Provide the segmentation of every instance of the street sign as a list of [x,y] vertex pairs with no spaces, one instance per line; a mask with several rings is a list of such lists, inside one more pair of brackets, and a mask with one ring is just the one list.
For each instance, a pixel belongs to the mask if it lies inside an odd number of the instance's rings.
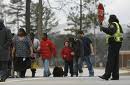
[[99,23],[102,23],[104,20],[104,9],[103,4],[99,3],[98,8],[98,19]]

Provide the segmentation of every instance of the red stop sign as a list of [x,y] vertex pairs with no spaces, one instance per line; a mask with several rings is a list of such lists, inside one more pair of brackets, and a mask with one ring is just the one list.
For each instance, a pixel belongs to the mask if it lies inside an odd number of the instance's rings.
[[103,4],[99,3],[98,8],[98,20],[101,24],[103,22],[104,18],[104,9]]

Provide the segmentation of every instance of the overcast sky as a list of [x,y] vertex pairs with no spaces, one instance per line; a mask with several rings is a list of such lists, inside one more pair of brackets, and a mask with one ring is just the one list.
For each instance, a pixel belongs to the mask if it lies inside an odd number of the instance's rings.
[[99,0],[102,2],[106,5],[105,9],[107,13],[108,12],[110,14],[116,14],[117,15],[119,19],[122,24],[126,24],[130,23],[130,10],[129,12],[130,8],[130,0]]
[[[105,8],[105,10],[109,15],[106,15],[107,18],[111,13],[112,14],[116,14],[122,24],[126,24],[130,23],[130,10],[129,12],[130,8],[130,0],[100,0],[100,2],[104,4]],[[66,22],[66,18],[64,17],[65,15],[63,11],[63,13],[61,12],[57,12],[57,15],[61,21],[60,23],[65,23]],[[50,4],[54,5],[53,4],[55,0],[51,0],[49,1],[53,3]]]
[[[130,8],[130,0],[98,0],[101,2],[105,5],[105,11],[110,14],[116,14],[117,15],[119,19],[122,24],[126,24],[130,23],[130,10],[129,12]],[[57,18],[59,19],[61,24],[67,23],[66,22],[66,16],[65,12],[61,11],[59,11],[55,10]],[[60,1],[58,0],[49,0],[52,7],[53,6],[56,7],[54,6],[60,7],[59,4],[58,4],[54,1]],[[72,1],[70,0],[59,0],[62,1]],[[5,0],[3,1],[7,2],[10,0]],[[36,2],[39,0],[31,0]],[[108,15],[105,16],[108,17]],[[79,0],[74,0],[77,1]],[[47,0],[43,0],[45,1]]]

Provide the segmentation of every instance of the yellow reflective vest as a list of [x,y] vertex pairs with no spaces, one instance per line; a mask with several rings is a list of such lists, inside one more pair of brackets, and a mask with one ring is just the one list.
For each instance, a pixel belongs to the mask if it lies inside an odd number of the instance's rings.
[[116,22],[112,22],[115,24],[116,24],[117,31],[116,32],[114,35],[108,35],[107,33],[106,39],[106,43],[108,43],[109,38],[113,37],[114,38],[116,42],[122,42],[123,38],[123,33],[121,33],[120,27],[118,23]]

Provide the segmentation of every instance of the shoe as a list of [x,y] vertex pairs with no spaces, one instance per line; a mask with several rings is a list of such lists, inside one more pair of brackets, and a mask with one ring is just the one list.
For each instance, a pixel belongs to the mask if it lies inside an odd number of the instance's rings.
[[89,75],[89,77],[94,77],[94,75]]
[[0,79],[0,82],[5,82],[5,79]]
[[100,78],[105,80],[109,80],[110,79],[104,76],[97,76]]
[[25,78],[25,76],[21,76],[20,78]]
[[48,76],[49,78],[51,75],[51,73],[49,73]]
[[83,70],[79,70],[79,73],[83,73]]
[[5,80],[0,80],[0,82],[5,82]]
[[78,73],[76,72],[74,72],[73,75],[74,77],[78,77]]
[[110,80],[119,80],[119,78],[113,78]]
[[25,78],[25,76],[23,75],[21,76],[19,77],[21,78]]
[[34,78],[36,76],[34,75],[31,77]]
[[67,77],[69,75],[65,74],[64,73],[64,77]]

